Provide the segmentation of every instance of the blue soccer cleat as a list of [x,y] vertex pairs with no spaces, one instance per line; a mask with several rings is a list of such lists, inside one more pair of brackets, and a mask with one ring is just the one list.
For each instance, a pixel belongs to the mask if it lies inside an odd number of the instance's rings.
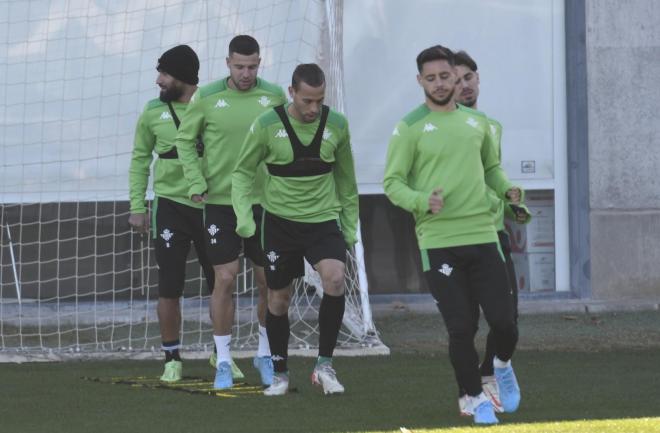
[[474,423],[482,425],[489,425],[496,424],[499,422],[495,415],[494,409],[492,404],[489,400],[485,400],[480,403],[473,409],[474,413]]
[[261,381],[264,386],[271,386],[273,379],[273,375],[274,369],[271,357],[269,356],[264,356],[260,357],[256,355],[253,360],[253,365],[258,371],[260,375]]
[[229,363],[225,361],[220,362],[217,368],[214,383],[214,389],[227,389],[233,386],[232,372],[231,367]]
[[521,399],[520,390],[513,368],[510,366],[503,368],[495,368],[494,370],[497,383],[499,390],[499,398],[504,412],[509,413],[515,412],[518,408]]

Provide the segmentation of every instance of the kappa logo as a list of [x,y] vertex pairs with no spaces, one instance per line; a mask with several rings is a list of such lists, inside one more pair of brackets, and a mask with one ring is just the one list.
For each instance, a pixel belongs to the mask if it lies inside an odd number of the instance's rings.
[[393,136],[400,136],[400,131],[399,133],[398,127],[395,127],[395,128],[392,133]]
[[287,138],[288,136],[287,131],[286,133],[285,129],[279,129],[275,135],[276,138]]
[[274,264],[280,256],[274,251],[270,251],[266,256],[266,257],[271,263],[270,267],[269,268],[274,271],[276,268]]
[[160,118],[162,120],[171,120],[172,118],[171,113],[167,111],[165,111],[161,113]]
[[215,108],[223,108],[230,107],[230,105],[223,99],[219,99],[215,106]]
[[466,124],[467,124],[474,128],[477,128],[479,124],[476,119],[472,118],[474,117],[470,117],[466,120]]
[[324,140],[328,140],[331,137],[332,133],[330,131],[324,130],[323,135],[322,133],[322,137]]
[[165,240],[166,244],[166,247],[169,248],[171,247],[169,241],[173,238],[174,234],[173,232],[166,228],[165,228],[161,234],[159,235]]
[[283,361],[284,359],[285,358],[279,355],[272,355],[271,358],[272,361]]
[[490,128],[490,130],[493,135],[496,135],[497,133],[497,129],[494,124],[493,126],[491,123]]
[[431,132],[438,129],[436,126],[430,123],[427,123],[424,125],[423,132]]
[[450,276],[453,270],[453,268],[447,264],[445,263],[444,265],[443,263],[440,269],[438,269],[438,271],[448,277]]
[[267,107],[271,103],[271,99],[266,96],[262,96],[262,97],[258,99],[258,103],[262,105],[263,107]]
[[207,230],[212,238],[210,241],[211,244],[217,244],[217,239],[214,238],[216,234],[220,232],[220,229],[214,224],[213,224],[209,226]]

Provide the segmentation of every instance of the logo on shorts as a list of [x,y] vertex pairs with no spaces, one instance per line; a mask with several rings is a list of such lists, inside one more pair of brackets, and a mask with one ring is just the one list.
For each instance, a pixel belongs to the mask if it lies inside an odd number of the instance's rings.
[[166,227],[160,235],[165,241],[167,243],[165,244],[167,248],[171,248],[169,247],[171,246],[169,242],[171,240],[174,235],[175,234],[168,229]]
[[271,263],[270,267],[268,268],[273,271],[275,270],[275,266],[274,264],[280,256],[275,252],[274,251],[270,251],[266,256],[266,257]]
[[217,239],[215,239],[215,235],[221,230],[214,224],[213,224],[211,225],[210,225],[208,229],[207,229],[211,237],[210,242],[212,244],[217,244]]
[[453,270],[453,268],[449,266],[449,265],[445,263],[441,267],[438,271],[448,277],[450,276]]

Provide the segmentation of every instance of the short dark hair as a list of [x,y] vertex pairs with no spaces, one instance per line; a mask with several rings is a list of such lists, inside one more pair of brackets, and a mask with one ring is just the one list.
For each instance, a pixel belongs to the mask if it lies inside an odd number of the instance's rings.
[[469,68],[472,72],[476,72],[478,69],[477,65],[473,58],[469,54],[463,50],[461,50],[455,53],[455,66],[465,66]]
[[296,90],[298,90],[300,82],[303,82],[312,87],[318,87],[325,84],[325,76],[323,71],[316,63],[310,63],[308,64],[300,64],[295,69],[292,76],[292,87]]
[[229,56],[233,53],[237,53],[242,55],[246,55],[259,54],[260,50],[258,42],[252,36],[246,35],[238,35],[231,40],[229,44]]
[[448,48],[441,45],[436,45],[426,49],[419,53],[416,60],[418,69],[420,73],[424,64],[428,62],[439,60],[445,60],[452,66],[454,66],[454,53]]

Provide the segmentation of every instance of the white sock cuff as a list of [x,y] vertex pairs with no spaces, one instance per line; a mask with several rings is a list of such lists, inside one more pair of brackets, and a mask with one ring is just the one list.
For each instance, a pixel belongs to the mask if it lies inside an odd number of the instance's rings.
[[511,366],[511,360],[506,361],[502,361],[496,356],[495,355],[493,362],[494,369],[495,368],[507,368]]
[[231,363],[230,345],[231,343],[231,334],[229,335],[214,335],[214,341],[216,346],[217,354],[217,362],[216,367],[221,362],[226,362]]

